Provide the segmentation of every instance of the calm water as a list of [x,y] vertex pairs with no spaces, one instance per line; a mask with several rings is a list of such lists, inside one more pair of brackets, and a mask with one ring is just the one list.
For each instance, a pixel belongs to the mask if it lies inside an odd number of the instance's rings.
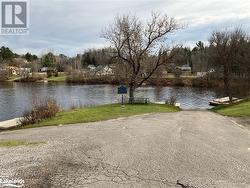
[[[73,106],[86,106],[120,102],[121,97],[117,95],[117,87],[108,85],[79,85],[57,84],[19,83],[8,83],[6,84],[0,83],[0,121],[6,120],[22,116],[23,112],[31,108],[31,101],[38,97],[50,97],[55,99],[64,109],[68,109]],[[185,87],[161,87],[159,88],[149,87],[139,88],[136,93],[136,97],[145,97],[150,98],[151,101],[164,101],[172,95],[176,96],[177,102],[181,103],[181,107],[184,109],[206,109],[211,107],[208,104],[209,100],[224,95],[219,92],[213,90]]]

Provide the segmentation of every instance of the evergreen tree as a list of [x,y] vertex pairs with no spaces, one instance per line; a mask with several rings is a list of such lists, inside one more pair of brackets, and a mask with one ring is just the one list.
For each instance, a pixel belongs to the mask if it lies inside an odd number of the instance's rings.
[[0,58],[3,60],[7,60],[11,61],[15,56],[13,52],[7,47],[2,46],[0,49]]
[[46,55],[45,55],[42,61],[43,68],[44,67],[54,67],[56,61],[55,57],[53,53],[50,52]]

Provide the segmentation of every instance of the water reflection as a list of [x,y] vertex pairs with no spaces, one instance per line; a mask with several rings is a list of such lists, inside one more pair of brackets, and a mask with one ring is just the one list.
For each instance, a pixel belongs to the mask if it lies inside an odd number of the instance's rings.
[[[27,83],[0,83],[0,121],[22,116],[23,112],[31,108],[31,101],[37,97],[50,97],[55,99],[64,109],[68,109],[73,106],[86,106],[113,103],[119,102],[121,97],[117,95],[117,87],[109,85],[70,85],[62,83],[63,84],[49,84]],[[208,101],[216,97],[220,97],[224,96],[223,92],[219,90],[184,87],[144,87],[139,89],[135,92],[137,97],[145,97],[150,98],[151,101],[164,101],[171,96],[175,96],[183,109],[205,109],[210,108]],[[240,95],[238,91],[236,95]]]

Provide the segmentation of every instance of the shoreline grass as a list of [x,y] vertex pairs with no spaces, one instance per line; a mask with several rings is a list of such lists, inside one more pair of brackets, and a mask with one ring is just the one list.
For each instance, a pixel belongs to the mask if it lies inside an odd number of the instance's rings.
[[66,74],[65,76],[60,76],[56,77],[54,76],[47,78],[48,82],[66,82],[67,78]]
[[15,76],[13,77],[12,77],[6,80],[6,82],[14,82],[22,78],[19,76]]
[[56,116],[56,117],[43,121],[37,124],[30,125],[22,127],[18,127],[18,129],[33,128],[37,127],[50,126],[54,126],[70,124],[83,123],[95,122],[102,121],[124,117],[127,117],[137,115],[152,113],[164,113],[177,112],[181,110],[177,107],[169,105],[155,104],[128,104],[123,107],[119,104],[109,104],[107,105],[98,106],[92,107],[88,107],[79,109],[75,109],[68,111],[59,112]]
[[11,148],[11,147],[26,146],[32,146],[41,144],[45,144],[45,142],[30,142],[19,140],[0,140],[0,148],[3,147]]
[[211,110],[217,113],[225,116],[238,117],[249,117],[250,119],[250,98],[247,99],[238,103],[233,104],[229,105],[222,105],[214,108]]

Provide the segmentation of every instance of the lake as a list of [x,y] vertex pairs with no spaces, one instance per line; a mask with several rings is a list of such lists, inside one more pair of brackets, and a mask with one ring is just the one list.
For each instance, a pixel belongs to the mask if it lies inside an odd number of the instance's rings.
[[[23,112],[30,109],[32,101],[36,98],[42,98],[47,97],[54,98],[62,108],[66,110],[69,109],[73,106],[85,106],[98,105],[112,103],[116,103],[121,100],[121,96],[117,95],[117,86],[107,85],[75,85],[63,83],[56,84],[52,83],[0,83],[0,121],[6,120],[22,116]],[[143,87],[136,90],[136,97],[141,97],[150,98],[150,101],[164,101],[171,96],[176,96],[177,102],[181,103],[181,108],[186,109],[206,109],[211,108],[208,103],[211,99],[224,96],[223,93],[212,89],[205,89],[186,87]]]

